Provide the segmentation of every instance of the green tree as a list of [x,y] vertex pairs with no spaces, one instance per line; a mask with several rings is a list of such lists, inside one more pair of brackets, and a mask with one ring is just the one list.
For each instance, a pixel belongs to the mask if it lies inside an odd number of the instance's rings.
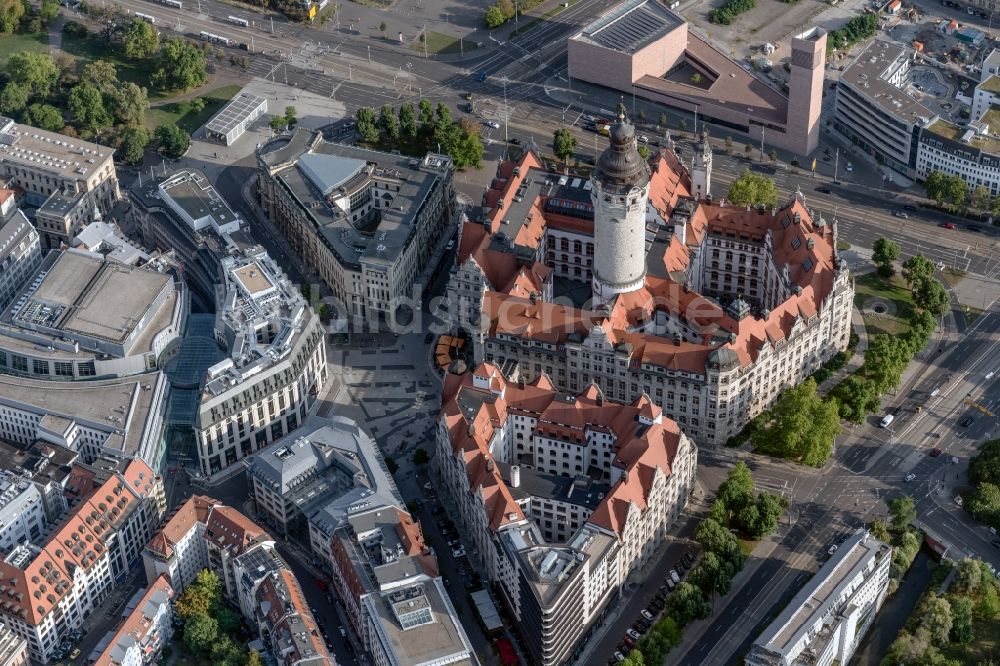
[[247,661],[246,666],[266,666],[264,661],[259,652],[252,650],[249,653]]
[[867,379],[871,381],[880,393],[893,389],[898,385],[901,374],[912,357],[912,353],[905,339],[884,334],[879,334],[870,339],[868,348],[865,353],[862,371]]
[[126,128],[122,133],[120,142],[117,153],[122,161],[128,164],[139,164],[143,159],[146,148],[150,141],[150,134],[143,126]]
[[777,528],[779,521],[785,510],[785,502],[781,496],[763,492],[758,495],[754,505],[750,505],[755,509],[753,518],[741,523],[741,528],[750,536],[756,540],[774,532]]
[[708,617],[711,613],[711,607],[704,597],[700,589],[690,583],[683,581],[677,586],[672,594],[668,596],[666,602],[667,614],[672,617],[681,625],[685,625],[693,619],[702,619]]
[[1000,612],[1000,601],[995,583],[990,583],[983,586],[976,607],[976,615],[985,620],[994,620]]
[[989,189],[982,185],[977,185],[970,196],[970,206],[977,210],[984,211],[988,209],[991,202],[991,195]]
[[716,495],[717,500],[727,509],[727,522],[740,511],[754,502],[754,484],[751,471],[744,461],[739,461],[729,472],[726,479],[720,486]]
[[55,20],[59,12],[59,0],[42,0],[39,13],[39,17],[42,21],[46,25]]
[[134,18],[125,28],[122,38],[122,47],[124,55],[131,59],[143,59],[151,57],[159,50],[160,44],[159,32],[150,24],[138,18]]
[[380,137],[378,128],[376,122],[374,109],[370,107],[359,107],[356,112],[355,118],[356,122],[356,129],[362,140],[368,143],[376,143]]
[[620,662],[620,666],[646,666],[646,662],[642,652],[638,649],[633,649],[627,656],[624,661]]
[[222,606],[213,614],[217,620],[220,633],[228,635],[236,631],[240,626],[242,620],[240,614],[232,609]]
[[21,0],[0,0],[0,33],[9,34],[15,32],[19,25],[21,18],[24,17],[26,4]]
[[953,208],[957,209],[962,207],[966,204],[968,197],[968,186],[964,178],[957,175],[946,177],[944,192],[945,199]]
[[433,132],[434,118],[433,108],[429,100],[423,99],[419,103],[419,120],[422,129],[425,133],[429,133]]
[[699,587],[707,598],[714,593],[725,595],[730,590],[732,578],[734,572],[731,564],[721,559],[712,551],[706,551],[693,569],[689,572],[688,582]]
[[734,573],[743,567],[744,557],[738,540],[725,526],[710,518],[701,521],[696,530],[696,540],[703,546],[706,551],[715,553],[721,560],[730,564]]
[[651,153],[650,148],[646,145],[641,144],[637,146],[637,151],[639,155],[643,161],[648,161],[650,157]]
[[763,414],[758,427],[753,430],[752,441],[760,451],[781,457],[801,460],[803,464],[818,467],[825,463],[831,454],[834,439],[841,431],[837,403],[823,399],[816,393],[816,381],[811,376],[803,383],[785,390],[771,409]]
[[951,602],[952,622],[950,637],[952,641],[962,644],[971,642],[973,638],[973,602],[971,598],[967,597],[957,597]]
[[498,27],[506,22],[507,18],[498,4],[495,4],[488,7],[484,15],[484,20],[487,28],[492,29]]
[[391,105],[387,104],[382,106],[378,120],[378,125],[380,129],[388,139],[390,141],[395,144],[399,139],[400,133],[400,129],[395,112]]
[[725,148],[727,155],[732,155],[733,146],[734,142],[731,136],[727,136],[724,141]]
[[24,118],[24,123],[43,129],[54,132],[58,132],[64,127],[65,123],[62,114],[56,107],[46,104],[35,103],[29,106],[25,113]]
[[975,518],[995,527],[1000,517],[1000,487],[990,482],[983,482],[978,484],[973,492],[967,496],[965,503],[966,510]]
[[381,21],[379,25],[379,30],[383,37],[387,29],[387,24],[385,21]]
[[395,474],[399,467],[394,458],[390,456],[386,456],[384,459],[388,470],[390,474]]
[[174,124],[162,125],[156,128],[154,135],[159,144],[159,150],[164,153],[167,157],[177,158],[183,155],[187,150],[190,144],[190,135],[181,128]]
[[412,141],[416,138],[417,134],[416,114],[413,105],[408,102],[401,105],[398,113],[398,117],[400,133],[406,140]]
[[970,460],[968,472],[970,481],[974,484],[990,482],[1000,486],[1000,439],[994,439],[984,442],[979,449],[979,453]]
[[934,170],[929,173],[925,179],[924,185],[927,196],[937,202],[939,205],[944,203],[945,197],[945,186],[946,174],[940,171]]
[[126,82],[119,85],[114,91],[112,96],[115,116],[120,124],[130,127],[138,127],[144,124],[146,110],[149,106],[147,89],[132,82]]
[[210,653],[218,638],[218,623],[216,619],[204,614],[197,614],[185,621],[184,630],[184,643],[193,653]]
[[765,176],[746,169],[730,186],[727,198],[733,204],[739,206],[757,206],[774,207],[777,202],[777,190],[773,180]]
[[423,466],[427,464],[430,460],[429,456],[426,450],[422,447],[417,447],[413,454],[413,462],[419,466]]
[[932,277],[928,277],[920,280],[913,291],[913,301],[916,306],[936,316],[942,315],[948,310],[951,303],[951,298],[940,281]]
[[73,119],[81,128],[93,131],[106,127],[111,124],[111,117],[104,105],[104,101],[99,88],[88,82],[83,82],[74,87],[67,98],[67,106]]
[[951,605],[947,599],[933,594],[926,603],[919,622],[919,627],[927,632],[933,645],[940,646],[947,645],[953,622],[953,617]]
[[667,128],[669,125],[669,119],[666,113],[660,113],[658,121],[658,125],[662,128]]
[[883,663],[913,665],[922,664],[925,656],[931,648],[929,635],[926,631],[918,629],[915,633],[911,633],[904,629],[891,645]]
[[[288,125],[295,125],[297,122],[297,110],[295,106],[290,105],[285,107],[284,113],[284,117]],[[204,101],[200,98],[196,99],[201,102],[201,109],[204,105]]]
[[31,92],[29,86],[12,81],[5,85],[2,91],[0,91],[0,112],[8,114],[13,114],[22,111],[26,106],[29,100]]
[[771,149],[768,154],[768,157],[772,164],[776,162],[778,158],[777,152],[773,149]]
[[746,143],[744,149],[744,153],[746,158],[749,159],[753,151],[753,147],[750,143]]
[[876,518],[871,523],[868,528],[870,534],[875,538],[887,543],[891,543],[891,536],[885,523],[885,522],[880,519]]
[[901,274],[912,290],[921,280],[932,277],[935,270],[935,264],[919,253],[903,262]]
[[6,69],[8,80],[27,86],[31,94],[43,99],[47,99],[51,93],[58,79],[59,71],[50,55],[30,52],[13,53],[8,59]]
[[878,269],[878,273],[883,277],[887,278],[892,276],[894,272],[893,266],[893,262],[897,260],[901,254],[901,250],[900,246],[888,238],[881,237],[874,242],[872,260]]
[[153,84],[163,90],[181,90],[185,91],[203,84],[207,77],[205,66],[205,54],[195,46],[179,38],[171,38],[164,41],[160,50],[160,56],[158,60],[158,67],[151,78]]
[[554,131],[553,138],[553,144],[554,154],[566,164],[575,152],[577,145],[577,139],[567,128],[559,128]]
[[105,60],[96,60],[85,65],[82,71],[81,81],[92,84],[96,88],[104,95],[109,95],[113,93],[118,82],[116,66],[112,62]]
[[897,535],[901,534],[907,530],[909,525],[915,520],[916,516],[915,504],[913,498],[907,495],[903,495],[894,498],[886,503],[889,510],[889,528],[890,532]]

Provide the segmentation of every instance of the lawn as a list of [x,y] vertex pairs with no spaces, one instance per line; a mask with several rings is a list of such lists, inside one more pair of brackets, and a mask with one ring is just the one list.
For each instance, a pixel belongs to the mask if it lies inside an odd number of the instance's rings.
[[190,110],[189,104],[183,101],[179,102],[170,102],[147,109],[146,116],[146,126],[151,130],[161,125],[175,123],[190,134],[204,124],[227,102],[239,92],[241,85],[229,85],[209,91],[199,96],[205,100],[206,104],[203,110],[199,113],[195,113]]
[[39,53],[48,51],[48,40],[46,32],[36,34],[21,34],[3,35],[0,39],[0,64],[5,64],[11,54],[25,52],[34,52]]
[[902,279],[898,274],[888,280],[882,278],[876,272],[856,277],[855,284],[855,306],[861,310],[866,329],[870,336],[882,333],[893,335],[899,335],[909,330],[908,320],[915,312],[911,293]]
[[990,663],[989,659],[995,659],[1000,652],[1000,621],[995,619],[991,620],[976,618],[973,622],[973,638],[971,642],[963,645],[951,643],[943,647],[941,651],[947,657],[958,660],[961,664],[983,664]]
[[[426,31],[426,49],[428,53],[442,54],[465,53],[471,52],[478,48],[475,41],[461,39],[448,34],[432,31]],[[424,44],[418,40],[411,45],[411,48],[420,52],[424,52]]]

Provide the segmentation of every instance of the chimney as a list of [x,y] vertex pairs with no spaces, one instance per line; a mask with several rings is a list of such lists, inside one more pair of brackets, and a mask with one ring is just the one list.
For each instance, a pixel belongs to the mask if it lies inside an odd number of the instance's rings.
[[518,488],[520,485],[520,465],[513,465],[510,469],[510,484],[512,488]]

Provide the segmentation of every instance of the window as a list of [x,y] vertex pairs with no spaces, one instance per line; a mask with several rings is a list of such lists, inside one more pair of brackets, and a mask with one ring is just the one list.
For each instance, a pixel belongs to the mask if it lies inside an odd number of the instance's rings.
[[13,369],[17,371],[23,372],[27,372],[27,360],[24,356],[15,355],[12,357],[13,363]]
[[58,376],[69,377],[73,377],[73,364],[70,362],[63,362],[57,361],[54,363],[55,367],[55,374]]
[[96,375],[95,365],[93,361],[89,361],[78,364],[78,371],[80,376],[92,376]]

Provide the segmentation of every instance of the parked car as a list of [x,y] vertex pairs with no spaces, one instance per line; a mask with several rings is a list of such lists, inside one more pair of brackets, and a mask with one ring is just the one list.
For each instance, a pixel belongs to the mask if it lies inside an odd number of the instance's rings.
[[946,223],[940,223],[938,226],[942,228],[949,229],[956,229],[956,225],[953,223],[944,222]]
[[650,630],[652,622],[644,618],[640,617],[633,625],[640,633],[644,633]]
[[511,137],[509,141],[512,145],[521,145],[522,142],[520,138],[515,137]]
[[824,186],[820,186],[816,188],[815,187],[816,191],[817,192],[825,194],[831,194],[832,190],[828,187]]
[[911,203],[909,204],[905,204],[901,207],[905,210],[913,212],[917,211],[918,209],[917,205]]
[[466,550],[465,552],[464,546],[456,549],[452,550],[452,554],[453,558],[457,559],[466,555]]
[[633,640],[637,641],[641,639],[641,634],[633,628],[628,628],[626,631],[626,635]]
[[648,611],[649,610],[644,609],[640,611],[640,612],[643,617],[650,621],[652,621],[654,618],[653,614]]
[[991,543],[995,548],[1000,549],[1000,539],[995,539],[991,541]]
[[631,648],[634,648],[636,644],[634,639],[630,636],[627,635],[623,637],[622,642]]
[[838,544],[834,544],[829,547],[827,551],[828,555],[833,555],[838,549]]
[[486,122],[486,125],[494,129],[498,129],[501,127],[499,122],[491,120]]
[[936,457],[941,456],[943,452],[941,448],[935,447],[930,450],[929,455],[932,457]]
[[910,473],[905,476],[904,480],[907,482],[911,482],[915,480],[916,478],[916,474],[914,473]]
[[676,585],[672,579],[669,578],[666,580],[666,584],[671,592],[674,590]]
[[853,172],[853,167],[852,163],[848,162],[846,165],[846,171],[849,172]]
[[669,573],[670,578],[673,583],[675,584],[679,584],[680,582],[680,577],[676,571],[676,570],[672,569]]
[[978,233],[982,233],[982,228],[977,225],[971,224],[967,225],[966,224],[966,229],[971,232]]
[[904,219],[908,219],[908,214],[905,212],[898,210],[893,213],[895,217]]
[[625,661],[625,656],[620,652],[616,651],[614,654],[614,658],[617,662],[618,663]]

